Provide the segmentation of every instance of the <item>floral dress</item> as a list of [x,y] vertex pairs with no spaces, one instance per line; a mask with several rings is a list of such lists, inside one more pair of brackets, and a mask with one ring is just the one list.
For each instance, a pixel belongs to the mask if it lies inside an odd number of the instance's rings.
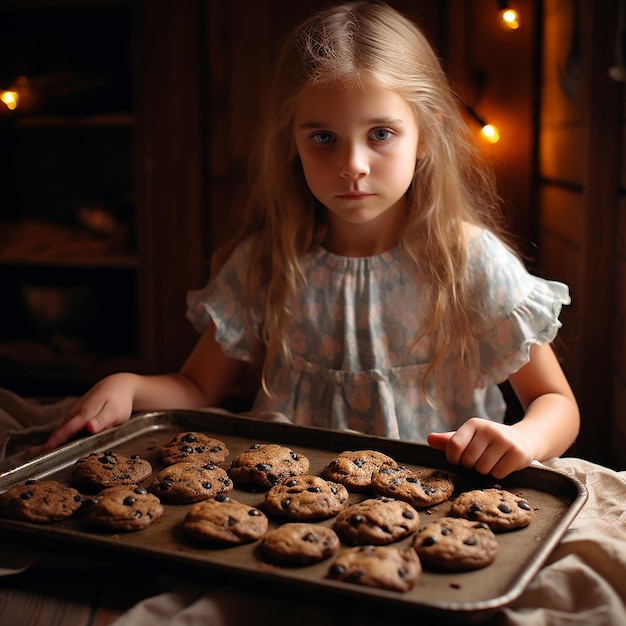
[[[424,442],[429,433],[455,430],[470,417],[477,416],[502,422],[506,406],[498,386],[528,361],[531,344],[551,343],[561,325],[558,318],[562,305],[570,303],[568,286],[531,275],[517,258],[490,231],[483,230],[468,242],[468,272],[471,299],[477,309],[473,335],[479,355],[479,372],[462,372],[452,337],[437,390],[431,375],[427,379],[428,393],[436,396],[437,403],[429,403],[422,390],[422,381],[431,356],[430,338],[423,338],[407,356],[407,350],[424,321],[423,282],[411,274],[399,248],[366,258],[340,257],[320,247],[314,247],[301,262],[308,281],[295,306],[296,317],[289,331],[293,359],[288,364],[279,356],[268,384],[274,393],[271,398],[260,389],[253,410],[281,412],[295,424],[343,430],[349,429],[392,438]],[[242,242],[209,286],[189,293],[187,316],[198,332],[203,332],[211,318],[216,326],[216,338],[227,356],[253,363],[263,351],[258,339],[264,313],[264,291],[260,289],[253,313],[254,329],[245,324],[242,305],[247,265],[254,239]]]

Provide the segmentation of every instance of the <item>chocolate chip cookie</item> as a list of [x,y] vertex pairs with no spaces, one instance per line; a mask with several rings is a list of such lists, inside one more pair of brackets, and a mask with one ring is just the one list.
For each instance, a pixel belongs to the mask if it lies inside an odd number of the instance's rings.
[[183,530],[188,537],[200,543],[233,545],[247,543],[260,539],[268,529],[268,519],[260,510],[235,500],[226,495],[221,495],[214,498],[196,503],[190,507],[183,521]]
[[381,496],[376,498],[367,499],[349,506],[341,511],[337,516],[333,528],[346,543],[354,545],[362,545],[366,544],[381,545],[389,544],[400,540],[408,536],[417,530],[419,525],[419,513],[409,503]]
[[422,569],[419,558],[414,550],[410,547],[404,550],[391,546],[380,546],[367,545],[356,547],[346,550],[338,555],[330,566],[327,577],[331,579],[378,588],[402,592],[406,592],[410,590],[421,575]]
[[372,479],[372,486],[374,493],[402,500],[417,508],[425,508],[436,505],[449,499],[454,491],[454,484],[448,472],[434,469],[419,469],[413,470],[400,466],[398,467],[387,467],[374,472]]
[[181,462],[169,466],[160,471],[155,477],[150,487],[151,491],[162,499],[177,503],[193,503],[212,498],[220,494],[230,493],[234,486],[226,471],[217,465],[209,463],[201,466],[190,462]]
[[337,553],[340,547],[340,540],[336,533],[330,528],[316,524],[292,522],[282,525],[266,533],[262,539],[260,545],[262,552],[272,560],[282,563],[299,564],[305,565],[318,562]]
[[228,456],[229,451],[225,443],[218,439],[213,438],[203,433],[190,431],[177,433],[161,450],[161,460],[166,465],[170,465],[181,462],[190,462],[199,465],[204,465],[210,463],[218,465],[224,462]]
[[127,532],[141,530],[147,527],[162,516],[164,508],[158,498],[141,486],[129,485],[120,485],[104,489],[95,496],[86,500],[84,521],[86,525],[100,529],[118,532]]
[[72,469],[72,479],[84,485],[101,489],[111,486],[137,484],[152,475],[152,467],[150,463],[137,455],[127,456],[111,451],[95,452],[78,458]]
[[346,505],[348,498],[348,491],[343,485],[329,481],[314,475],[306,474],[285,479],[280,483],[270,488],[265,497],[264,508],[267,512],[296,521],[318,520],[330,518],[338,513]]
[[229,474],[234,481],[244,484],[252,484],[267,488],[274,486],[290,476],[299,476],[308,472],[310,463],[308,458],[286,446],[275,444],[263,444],[255,443],[247,450],[234,457],[229,470]]
[[474,521],[484,522],[494,531],[506,531],[526,527],[531,523],[533,515],[533,509],[525,499],[504,489],[496,488],[478,489],[465,492],[459,495],[452,503],[450,513],[453,516],[465,518]]
[[83,500],[82,496],[76,489],[54,480],[28,480],[24,482],[14,485],[0,495],[0,517],[38,523],[46,523],[55,522],[70,517],[81,507]]
[[372,476],[374,472],[384,468],[394,468],[398,465],[391,457],[374,450],[361,450],[359,451],[345,451],[331,459],[323,469],[321,473],[324,478],[342,484],[349,490],[355,492],[364,492],[370,490],[372,485]]
[[487,524],[462,518],[444,517],[429,523],[418,531],[414,537],[412,545],[422,562],[447,570],[460,571],[467,571],[485,567],[493,562],[497,556],[498,546],[497,540],[493,532]]

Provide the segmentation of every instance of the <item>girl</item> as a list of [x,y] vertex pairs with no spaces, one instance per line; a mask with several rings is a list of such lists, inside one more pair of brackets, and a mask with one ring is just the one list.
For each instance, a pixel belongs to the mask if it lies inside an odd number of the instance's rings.
[[[495,185],[471,143],[443,70],[424,36],[412,23],[385,4],[361,2],[331,8],[308,19],[291,34],[278,61],[270,104],[255,165],[256,180],[244,228],[232,244],[215,256],[211,281],[203,290],[189,293],[188,316],[202,336],[179,373],[147,377],[122,372],[102,380],[79,401],[45,444],[48,450],[86,428],[91,434],[127,420],[134,409],[190,409],[218,405],[245,362],[257,366],[261,381],[253,411],[278,411],[297,424],[358,431],[423,442],[444,451],[449,462],[500,478],[531,463],[564,453],[577,436],[579,421],[577,403],[549,344],[558,332],[561,306],[570,302],[567,286],[531,276],[497,233]],[[503,425],[505,406],[497,384],[509,379],[526,413],[514,426]]]

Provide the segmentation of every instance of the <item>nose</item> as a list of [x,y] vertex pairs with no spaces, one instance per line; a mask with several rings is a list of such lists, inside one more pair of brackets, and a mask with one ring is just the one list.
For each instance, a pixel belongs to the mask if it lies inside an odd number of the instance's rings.
[[370,170],[366,148],[354,142],[346,145],[341,154],[340,162],[339,166],[340,176],[347,179],[358,179],[368,175]]

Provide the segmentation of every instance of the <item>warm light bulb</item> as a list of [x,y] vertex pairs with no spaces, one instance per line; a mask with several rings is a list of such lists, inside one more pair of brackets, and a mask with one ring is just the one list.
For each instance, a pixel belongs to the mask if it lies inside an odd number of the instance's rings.
[[19,98],[18,93],[14,91],[4,91],[0,93],[0,99],[6,106],[10,110],[15,110],[18,104]]
[[500,14],[502,21],[508,28],[513,29],[518,29],[520,25],[519,22],[519,17],[517,11],[508,8],[501,11]]
[[494,126],[490,124],[486,124],[482,127],[481,131],[484,137],[491,143],[496,143],[499,141],[500,137],[498,129]]

